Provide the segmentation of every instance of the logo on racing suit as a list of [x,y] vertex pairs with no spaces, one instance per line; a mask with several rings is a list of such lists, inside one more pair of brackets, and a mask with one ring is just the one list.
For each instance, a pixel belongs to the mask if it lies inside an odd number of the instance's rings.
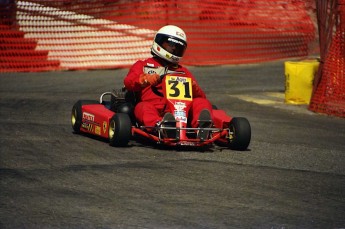
[[153,64],[151,65],[150,63],[150,66],[148,62],[147,64],[149,66],[144,66],[143,72],[149,74],[158,74],[160,75],[164,73],[165,72],[165,68],[160,66],[156,67],[155,68]]
[[149,69],[148,74],[158,74],[153,70],[150,70]]

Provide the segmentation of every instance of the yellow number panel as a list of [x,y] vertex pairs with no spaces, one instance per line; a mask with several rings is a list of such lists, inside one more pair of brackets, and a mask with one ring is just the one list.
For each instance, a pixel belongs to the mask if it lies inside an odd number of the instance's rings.
[[168,75],[166,81],[166,91],[167,95],[165,96],[169,99],[182,100],[187,100],[191,101],[192,99],[192,79],[187,77],[175,76]]

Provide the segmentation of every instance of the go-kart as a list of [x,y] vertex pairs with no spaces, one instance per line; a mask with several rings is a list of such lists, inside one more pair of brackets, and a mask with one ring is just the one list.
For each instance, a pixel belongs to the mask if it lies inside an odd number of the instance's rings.
[[[232,117],[228,115],[222,110],[213,105],[212,116],[213,114],[213,121],[211,126],[205,127],[192,128],[188,123],[188,112],[193,99],[191,78],[178,74],[166,74],[161,76],[161,80],[165,80],[162,87],[163,92],[161,96],[165,96],[168,102],[171,112],[175,118],[173,125],[165,125],[163,120],[160,125],[153,126],[145,126],[141,125],[136,121],[133,113],[133,109],[136,103],[136,97],[135,93],[127,91],[123,88],[103,93],[100,97],[99,101],[87,100],[80,100],[75,103],[72,109],[71,121],[73,129],[75,133],[84,133],[94,135],[108,140],[110,145],[120,147],[127,146],[129,142],[137,136],[141,136],[148,140],[161,144],[169,146],[189,146],[200,147],[215,144],[235,150],[246,150],[251,140],[251,127],[248,120],[243,117]],[[161,134],[167,130],[173,130],[174,136]],[[206,132],[206,138],[198,138],[200,132]]]

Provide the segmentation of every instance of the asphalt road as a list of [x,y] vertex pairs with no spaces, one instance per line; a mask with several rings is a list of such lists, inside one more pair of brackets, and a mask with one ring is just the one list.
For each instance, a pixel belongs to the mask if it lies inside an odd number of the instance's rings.
[[127,69],[111,70],[0,74],[0,134],[1,138],[0,165],[0,228],[8,229],[25,228],[203,228],[332,228],[336,229],[345,228],[345,119],[312,113],[304,106],[284,105],[284,67],[282,62],[265,64],[238,66],[222,66],[190,68],[197,78],[212,102],[232,116],[242,116],[248,118],[252,127],[252,140],[248,150],[243,152],[217,147],[204,151],[165,149],[141,142],[131,142],[127,148],[111,148],[107,142],[80,135],[73,134],[69,116],[73,105],[78,99],[97,99],[102,92],[121,87]]

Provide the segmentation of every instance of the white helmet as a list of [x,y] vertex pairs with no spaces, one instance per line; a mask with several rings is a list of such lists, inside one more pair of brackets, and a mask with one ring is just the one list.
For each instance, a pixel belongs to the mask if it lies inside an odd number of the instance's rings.
[[177,26],[171,25],[167,25],[158,30],[155,36],[151,49],[152,52],[159,57],[169,62],[176,64],[181,60],[187,47],[187,39],[185,34],[183,30]]

